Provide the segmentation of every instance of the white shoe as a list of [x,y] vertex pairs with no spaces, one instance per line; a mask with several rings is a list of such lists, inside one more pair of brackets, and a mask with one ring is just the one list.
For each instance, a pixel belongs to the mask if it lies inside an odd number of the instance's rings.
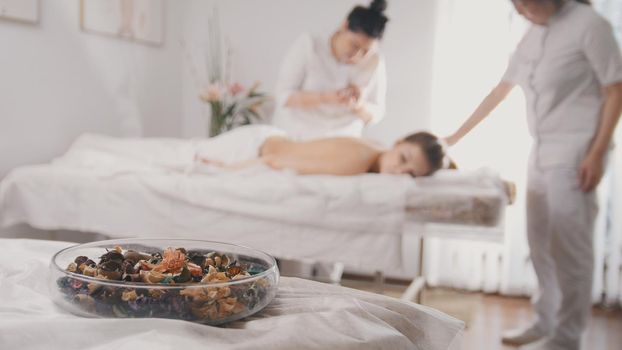
[[527,328],[516,329],[504,332],[502,335],[502,343],[508,345],[516,346],[520,346],[532,343],[542,339],[549,335],[547,332],[543,331],[535,325],[533,325]]

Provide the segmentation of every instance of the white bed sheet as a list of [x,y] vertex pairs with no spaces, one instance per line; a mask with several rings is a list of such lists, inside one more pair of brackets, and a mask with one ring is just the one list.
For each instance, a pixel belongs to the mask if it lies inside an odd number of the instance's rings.
[[[55,163],[17,168],[0,183],[0,223],[4,226],[23,223],[42,229],[58,229],[100,233],[112,237],[164,237],[206,239],[246,245],[263,250],[280,258],[344,263],[348,267],[366,271],[374,270],[399,272],[404,271],[401,243],[406,224],[425,222],[419,215],[424,209],[430,212],[441,210],[441,217],[474,212],[472,202],[483,196],[501,203],[491,211],[501,217],[505,204],[497,176],[483,171],[467,174],[442,174],[434,179],[417,179],[373,174],[350,177],[320,176],[297,176],[291,173],[257,169],[232,173],[182,173],[162,168],[143,170],[114,171]],[[502,231],[496,229],[492,236],[499,237]],[[475,232],[473,226],[463,232]],[[424,231],[416,226],[410,231]],[[372,256],[374,265],[368,264]]]
[[0,239],[3,252],[0,256],[0,344],[7,349],[78,349],[82,350],[97,349],[192,349],[196,348],[223,349],[414,349],[428,350],[458,349],[463,323],[432,309],[391,298],[344,288],[291,278],[282,278],[275,300],[257,315],[223,328],[205,326],[182,321],[158,319],[94,319],[80,318],[67,313],[55,306],[48,297],[47,271],[49,262],[54,252],[66,247],[69,243],[45,241]]
[[285,259],[312,259],[316,261],[341,262],[351,267],[369,270],[369,256],[374,258],[374,268],[386,271],[402,268],[401,241],[406,189],[413,184],[407,177],[404,182],[381,176],[365,175],[356,177],[298,176],[288,173],[271,171],[248,174],[244,173],[212,174],[182,174],[175,172],[130,172],[112,176],[88,169],[56,165],[41,165],[16,169],[0,183],[0,222],[4,226],[23,223],[42,229],[61,229],[100,233],[112,237],[160,237],[205,239],[247,245]]

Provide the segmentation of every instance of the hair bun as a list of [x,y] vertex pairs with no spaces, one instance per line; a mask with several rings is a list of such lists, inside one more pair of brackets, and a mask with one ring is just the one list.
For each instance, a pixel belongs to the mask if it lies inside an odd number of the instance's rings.
[[379,12],[379,13],[383,13],[387,8],[387,1],[385,0],[373,0],[370,5],[369,8],[371,10]]

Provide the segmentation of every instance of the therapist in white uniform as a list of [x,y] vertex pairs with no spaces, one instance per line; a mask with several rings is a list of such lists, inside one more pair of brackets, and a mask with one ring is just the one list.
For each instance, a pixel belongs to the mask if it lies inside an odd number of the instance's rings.
[[277,105],[273,120],[274,125],[284,130],[293,138],[305,140],[317,138],[337,136],[347,136],[360,137],[365,126],[375,123],[383,117],[385,110],[386,80],[385,63],[378,49],[378,42],[382,38],[388,18],[384,14],[387,5],[386,1],[373,0],[369,7],[358,6],[353,9],[341,27],[329,36],[313,36],[305,34],[298,38],[285,57],[276,86],[276,95]]
[[533,24],[518,46],[501,81],[483,101],[470,118],[452,135],[445,139],[450,146],[457,142],[488,115],[508,94],[515,85],[520,85],[526,96],[529,130],[534,140],[529,163],[527,193],[527,229],[531,258],[537,276],[539,289],[533,300],[538,319],[527,328],[506,332],[503,342],[515,345],[531,344],[523,348],[534,349],[577,350],[590,313],[594,258],[593,253],[593,233],[597,202],[594,191],[603,174],[614,131],[622,110],[622,58],[610,24],[595,12],[587,0],[513,0],[516,10]]

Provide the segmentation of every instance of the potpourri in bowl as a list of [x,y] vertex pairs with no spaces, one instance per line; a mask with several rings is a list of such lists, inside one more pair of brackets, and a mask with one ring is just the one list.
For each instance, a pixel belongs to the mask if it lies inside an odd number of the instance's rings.
[[88,317],[123,318],[164,318],[185,320],[211,325],[220,325],[238,320],[262,310],[275,296],[280,273],[274,258],[263,252],[237,245],[208,241],[172,239],[125,239],[88,243],[67,248],[55,254],[50,264],[49,286],[52,299],[63,308],[77,315]]

